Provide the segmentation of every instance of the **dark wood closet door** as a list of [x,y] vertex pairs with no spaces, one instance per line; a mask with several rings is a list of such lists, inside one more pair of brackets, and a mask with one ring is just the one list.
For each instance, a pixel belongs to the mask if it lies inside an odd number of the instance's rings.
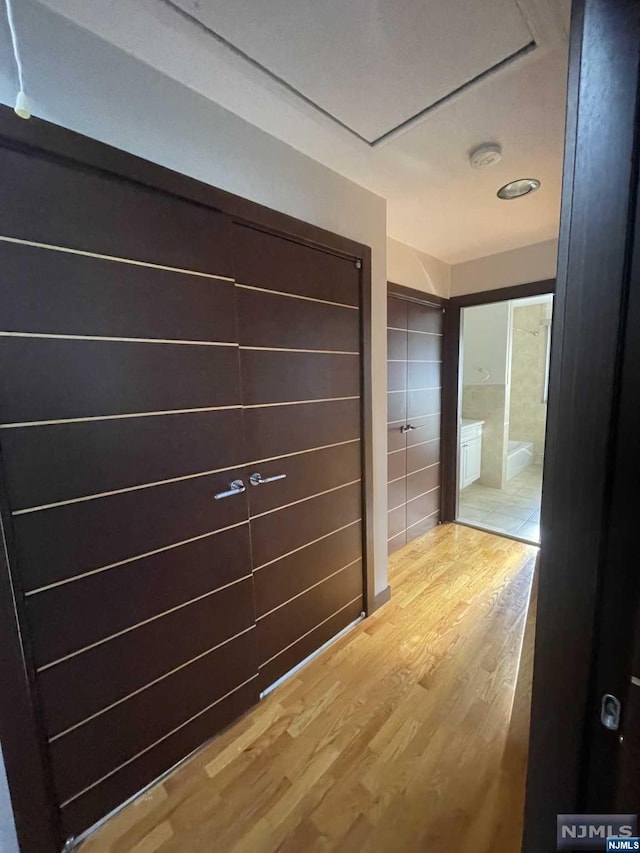
[[388,324],[388,548],[389,554],[436,526],[440,519],[440,444],[441,410],[442,320],[442,309],[389,295],[387,304]]
[[251,462],[249,473],[272,481],[250,486],[249,492],[260,683],[264,690],[358,617],[363,609],[361,419],[360,382],[360,274],[355,262],[238,224],[234,234],[236,258],[241,371],[247,448]]
[[24,594],[28,637],[37,669],[36,681],[55,788],[66,834],[75,836],[163,773],[258,700],[258,684],[247,492],[215,500],[235,480],[246,480],[235,300],[229,222],[214,211],[119,180],[5,150],[0,153],[4,197],[0,212],[0,330],[0,440],[12,520],[17,584]]

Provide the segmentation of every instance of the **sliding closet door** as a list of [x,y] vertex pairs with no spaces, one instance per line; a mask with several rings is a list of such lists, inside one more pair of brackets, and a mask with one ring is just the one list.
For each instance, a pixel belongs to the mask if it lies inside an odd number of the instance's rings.
[[235,240],[241,368],[247,448],[251,460],[249,496],[261,690],[266,688],[359,616],[363,608],[360,358],[360,273],[355,262],[241,225],[235,225]]
[[37,666],[36,681],[56,793],[66,834],[74,836],[144,787],[254,703],[258,696],[247,494],[228,485],[246,478],[230,230],[227,220],[213,211],[129,183],[5,150],[0,153],[4,200],[0,210],[0,329],[0,439],[12,520],[17,586],[25,595],[27,639]]
[[442,309],[389,295],[388,300],[388,549],[391,553],[437,525],[440,519],[440,440],[441,418]]

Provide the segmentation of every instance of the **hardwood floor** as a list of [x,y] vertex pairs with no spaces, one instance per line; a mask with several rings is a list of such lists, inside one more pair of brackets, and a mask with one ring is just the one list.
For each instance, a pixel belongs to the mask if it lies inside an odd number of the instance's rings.
[[[390,561],[391,601],[281,686],[177,770],[105,824],[82,847],[82,853],[183,853],[353,851],[516,853],[520,848],[533,642],[534,613],[528,606],[537,548],[462,526],[444,524],[395,553]],[[528,626],[519,669],[525,622]]]

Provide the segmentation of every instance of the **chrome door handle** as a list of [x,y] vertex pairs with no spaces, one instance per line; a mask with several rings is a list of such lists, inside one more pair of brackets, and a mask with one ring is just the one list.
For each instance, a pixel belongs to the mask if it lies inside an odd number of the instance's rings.
[[242,480],[235,480],[229,483],[229,489],[225,491],[215,494],[214,498],[217,500],[230,497],[236,495],[240,494],[246,491],[246,488]]
[[270,483],[276,481],[284,479],[288,476],[286,473],[275,475],[269,477],[263,478],[259,472],[255,472],[249,476],[249,481],[253,486],[257,486]]
[[404,433],[418,429],[419,428],[411,424],[407,424],[400,427],[400,432],[404,434]]

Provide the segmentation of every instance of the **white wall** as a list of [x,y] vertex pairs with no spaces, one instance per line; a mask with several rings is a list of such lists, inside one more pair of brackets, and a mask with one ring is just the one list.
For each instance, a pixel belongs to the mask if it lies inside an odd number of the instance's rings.
[[463,263],[454,265],[451,270],[451,296],[456,296],[552,278],[556,276],[558,240],[555,239],[534,244],[506,252],[492,255]]
[[4,764],[1,749],[0,752],[0,853],[18,853],[18,846],[15,831],[13,816],[6,779]]
[[449,298],[451,287],[451,268],[449,264],[392,238],[387,238],[387,277],[389,281],[442,297]]
[[[462,322],[463,348],[463,385],[506,385],[508,381],[510,337],[510,302],[500,302],[487,305],[475,306],[463,309]],[[487,370],[490,376],[486,380]]]

